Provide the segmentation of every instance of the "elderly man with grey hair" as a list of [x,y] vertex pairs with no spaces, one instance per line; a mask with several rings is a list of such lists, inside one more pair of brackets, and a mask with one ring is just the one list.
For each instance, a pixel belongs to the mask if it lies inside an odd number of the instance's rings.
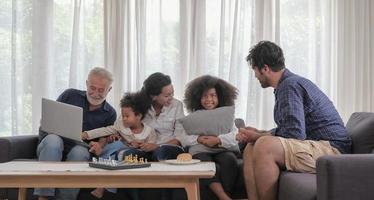
[[[58,97],[57,101],[81,107],[83,110],[83,118],[82,131],[87,131],[101,127],[105,127],[113,124],[116,119],[116,113],[114,109],[110,104],[106,102],[106,97],[111,89],[111,85],[113,81],[112,74],[104,68],[96,67],[89,72],[86,82],[87,91],[83,91],[75,89],[67,89]],[[40,131],[39,136],[39,144],[37,148],[37,156],[40,161],[88,161],[90,157],[89,149],[75,142],[54,134],[50,134]],[[67,199],[71,200],[76,198],[79,192],[79,189],[58,189],[55,195],[55,189],[51,188],[36,188],[33,194],[39,196],[39,200],[45,200],[56,195],[56,199]]]

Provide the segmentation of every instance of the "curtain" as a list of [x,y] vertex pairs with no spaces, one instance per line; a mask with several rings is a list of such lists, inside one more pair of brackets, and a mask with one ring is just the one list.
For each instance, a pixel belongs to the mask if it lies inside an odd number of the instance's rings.
[[[182,100],[185,86],[189,81],[201,75],[209,74],[218,76],[232,83],[241,91],[248,91],[248,82],[250,78],[249,69],[244,59],[248,51],[248,44],[250,44],[252,24],[252,1],[246,1],[238,0],[234,1],[228,0],[217,1],[213,0],[202,0],[176,1],[172,0],[154,1],[139,1],[129,0],[127,1],[104,1],[105,19],[106,65],[115,72],[114,91],[113,101],[118,103],[123,92],[139,90],[145,78],[152,73],[160,71],[171,76],[175,91],[175,97]],[[247,96],[245,92],[239,95],[237,106],[237,115],[246,119],[247,101]],[[250,106],[254,108],[255,104]]]
[[[250,71],[250,81],[248,89],[247,105],[252,105],[247,108],[247,115],[246,122],[248,125],[256,127],[260,129],[270,129],[275,126],[273,118],[273,111],[274,99],[273,88],[269,88],[263,89],[256,78],[253,71],[249,65]],[[278,0],[255,0],[254,5],[253,20],[254,28],[252,31],[252,36],[253,40],[250,46],[252,46],[262,40],[267,40],[272,41],[279,44],[280,40],[280,29],[279,31],[280,23],[280,11],[279,7],[280,1]]]
[[374,2],[369,0],[358,0],[360,1],[349,0],[339,1],[335,0],[332,7],[335,13],[334,20],[335,33],[337,43],[334,49],[336,68],[336,75],[337,83],[333,85],[336,93],[336,104],[344,119],[347,120],[351,113],[362,111],[374,111],[374,23]]
[[[250,47],[261,40],[270,40],[276,42],[283,48],[286,59],[286,66],[294,72],[310,79],[320,87],[332,100],[345,121],[353,111],[373,111],[372,100],[372,92],[373,82],[369,77],[372,73],[373,42],[362,41],[373,41],[371,13],[373,9],[371,1],[300,0],[302,1],[280,0],[227,1],[199,0],[179,1],[179,5],[174,1],[143,1],[139,2],[129,0],[127,1],[106,1],[105,3],[113,7],[133,6],[132,10],[125,12],[128,22],[130,18],[134,23],[119,22],[133,37],[131,41],[123,42],[126,53],[121,56],[130,61],[129,55],[133,55],[132,62],[127,64],[122,68],[131,71],[122,73],[116,80],[126,77],[127,83],[116,82],[116,93],[140,89],[142,81],[151,73],[159,71],[169,74],[174,82],[176,97],[182,100],[185,84],[198,76],[205,74],[215,75],[228,81],[235,85],[240,91],[239,97],[236,103],[236,116],[245,119],[247,124],[266,129],[273,127],[273,106],[274,102],[273,89],[262,89],[244,59]],[[355,60],[354,54],[362,56],[361,62],[346,64]],[[119,33],[116,29],[110,29],[106,27],[106,32]],[[111,48],[106,51],[118,52],[122,49]],[[364,52],[356,51],[350,46],[354,46]],[[355,80],[354,84],[345,80]],[[113,101],[119,101],[118,95]],[[365,12],[358,12],[362,7]],[[138,74],[134,72],[145,72]]]
[[244,119],[247,124],[262,129],[268,129],[274,127],[273,116],[274,97],[272,88],[262,89],[250,68],[245,61],[249,48],[261,40],[270,40],[280,44],[284,51],[287,69],[308,78],[318,85],[330,98],[336,106],[344,121],[347,121],[352,112],[363,111],[374,112],[374,37],[374,3],[369,0],[182,0],[106,0],[2,0],[0,4],[0,13],[2,17],[0,27],[0,77],[2,81],[3,97],[0,103],[0,135],[36,134],[40,121],[41,98],[45,97],[55,99],[65,89],[71,87],[85,90],[86,75],[92,67],[104,65],[113,72],[115,80],[108,99],[116,109],[124,92],[139,90],[145,78],[153,72],[159,71],[171,76],[175,90],[175,97],[182,100],[185,84],[200,75],[209,74],[217,76],[230,82],[239,89],[239,96],[236,102],[236,116]]
[[0,118],[0,135],[37,134],[40,123],[41,109],[41,97],[55,99],[64,90],[68,88],[85,89],[86,76],[90,68],[97,66],[103,66],[104,62],[103,9],[103,4],[101,0],[21,0],[3,0],[0,4],[1,19],[0,32],[1,43],[0,58],[0,75],[2,80],[3,96],[0,106],[1,111]]
[[132,1],[104,1],[104,17],[105,65],[109,70],[113,72],[114,78],[113,89],[108,98],[110,102],[114,102],[114,107],[118,108],[119,103],[121,98],[125,92],[135,91],[142,86],[141,80],[143,80],[145,76],[144,68],[147,56],[145,53],[146,44],[146,37],[145,37],[147,30],[146,17],[147,1],[142,0]]
[[321,0],[316,1],[312,0],[303,0],[299,1],[285,0],[280,0],[280,43],[283,48],[286,59],[286,66],[296,73],[308,78],[318,85],[331,99],[345,122],[347,121],[352,113],[362,111],[371,112],[374,110],[373,95],[374,90],[373,85],[374,65],[373,59],[374,57],[374,36],[373,31],[374,20],[373,16],[374,8],[374,3],[369,0],[361,0],[357,1],[351,0],[331,0],[327,1]]

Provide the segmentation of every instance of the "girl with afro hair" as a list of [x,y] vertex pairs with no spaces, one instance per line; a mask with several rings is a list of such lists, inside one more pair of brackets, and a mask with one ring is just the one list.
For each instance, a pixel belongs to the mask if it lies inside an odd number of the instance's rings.
[[[230,132],[216,136],[217,135],[189,135],[185,132],[179,139],[183,146],[188,148],[194,159],[199,159],[203,161],[211,161],[216,163],[216,173],[214,177],[209,179],[202,179],[201,184],[202,186],[209,187],[214,194],[221,200],[231,199],[230,194],[235,186],[237,174],[239,170],[238,167],[236,154],[239,153],[239,149],[238,144],[235,138],[238,131],[233,122],[233,126]],[[188,84],[185,93],[184,102],[188,111],[191,113],[201,110],[214,110],[214,109],[226,106],[233,106],[238,93],[236,88],[226,81],[216,77],[208,75],[204,75],[193,80]],[[199,152],[195,150],[199,148]]]

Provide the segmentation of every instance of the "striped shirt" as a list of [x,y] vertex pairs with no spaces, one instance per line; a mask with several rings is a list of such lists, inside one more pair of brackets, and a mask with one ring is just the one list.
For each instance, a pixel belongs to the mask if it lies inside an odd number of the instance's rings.
[[333,104],[325,94],[313,83],[309,80],[293,73],[286,69],[279,81],[278,86],[274,91],[275,96],[274,119],[278,127],[272,130],[274,135],[286,138],[292,138],[302,140],[322,140],[329,141],[332,146],[336,148],[342,153],[351,153],[351,140],[347,133],[347,131],[341,118]]

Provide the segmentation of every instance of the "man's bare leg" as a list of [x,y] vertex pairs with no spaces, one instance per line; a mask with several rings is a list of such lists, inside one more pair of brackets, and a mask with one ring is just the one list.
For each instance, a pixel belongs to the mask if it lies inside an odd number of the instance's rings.
[[285,164],[285,155],[283,147],[280,141],[277,137],[271,136],[265,136],[258,139],[255,144],[253,153],[254,157],[254,174],[256,182],[256,186],[258,194],[258,197],[262,200],[276,200],[277,196],[278,182],[280,172],[280,168],[284,168]]
[[253,160],[253,144],[249,143],[248,143],[244,151],[243,158],[243,170],[245,183],[247,195],[250,200],[256,200],[258,199],[256,186],[255,183],[254,169],[252,168],[254,167]]

